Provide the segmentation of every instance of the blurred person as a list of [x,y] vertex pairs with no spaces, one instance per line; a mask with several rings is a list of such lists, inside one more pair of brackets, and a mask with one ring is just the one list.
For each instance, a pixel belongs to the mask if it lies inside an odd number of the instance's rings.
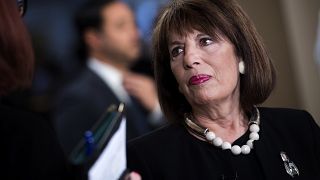
[[274,87],[276,78],[274,67],[258,33],[251,21],[235,0],[173,0],[160,14],[154,30],[153,39],[155,76],[160,104],[167,119],[173,122],[169,125],[145,136],[129,141],[127,153],[129,168],[141,174],[142,179],[238,179],[270,180],[275,179],[287,180],[292,179],[320,179],[320,128],[308,112],[295,109],[256,107],[267,99]]
[[128,139],[141,135],[151,130],[162,122],[162,116],[157,97],[154,81],[149,77],[134,73],[129,70],[130,66],[136,61],[140,53],[139,33],[135,23],[135,19],[133,13],[125,3],[115,0],[93,0],[86,3],[78,12],[76,16],[76,23],[80,36],[82,48],[80,52],[84,55],[86,62],[84,69],[72,83],[66,86],[57,97],[57,101],[55,105],[54,120],[55,127],[62,145],[66,153],[69,154],[83,135],[99,118],[102,115],[109,105],[126,102],[127,134]]
[[68,170],[63,152],[56,138],[53,130],[48,121],[33,113],[12,104],[7,98],[11,94],[22,90],[30,86],[34,69],[34,56],[30,38],[25,26],[20,16],[24,14],[26,10],[27,0],[0,0],[0,133],[1,137],[0,160],[1,164],[0,171],[0,179],[63,179],[68,178]]

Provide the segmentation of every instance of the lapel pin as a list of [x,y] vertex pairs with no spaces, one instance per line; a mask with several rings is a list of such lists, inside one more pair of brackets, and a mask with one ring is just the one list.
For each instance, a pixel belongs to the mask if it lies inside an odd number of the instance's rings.
[[292,178],[296,176],[299,176],[299,171],[297,167],[289,158],[286,153],[282,151],[281,153],[280,151],[280,155],[284,163],[284,164],[286,171]]

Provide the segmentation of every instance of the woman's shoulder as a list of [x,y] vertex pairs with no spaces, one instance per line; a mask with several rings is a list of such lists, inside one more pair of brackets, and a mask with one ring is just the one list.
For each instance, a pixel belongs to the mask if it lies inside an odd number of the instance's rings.
[[163,147],[165,145],[173,144],[185,138],[187,134],[186,132],[187,132],[183,125],[183,124],[172,123],[164,126],[158,129],[147,134],[131,140],[127,143],[129,148],[133,146],[141,148],[145,148],[152,147],[153,149],[159,146]]
[[39,129],[37,128],[42,128],[43,123],[47,123],[42,117],[31,111],[29,111],[19,107],[16,107],[4,104],[0,104],[0,110],[1,128],[8,130],[8,129],[16,131],[21,134],[24,133],[32,133],[32,131]]
[[286,108],[277,108],[263,107],[259,107],[261,118],[266,118],[275,120],[279,121],[279,119],[283,120],[290,119],[290,121],[297,121],[309,119],[313,119],[311,115],[307,111],[303,110]]
[[259,112],[272,113],[276,114],[291,113],[303,113],[307,112],[307,111],[300,109],[289,108],[277,107],[259,107],[257,108],[261,111]]
[[260,112],[261,122],[263,124],[268,124],[272,126],[277,127],[281,129],[292,130],[294,130],[298,129],[303,130],[318,128],[316,123],[310,113],[304,110],[293,109],[287,108],[275,108],[259,107]]

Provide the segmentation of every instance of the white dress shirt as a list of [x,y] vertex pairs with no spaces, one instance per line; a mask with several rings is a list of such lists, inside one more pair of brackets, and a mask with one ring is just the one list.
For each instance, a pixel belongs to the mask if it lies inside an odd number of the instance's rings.
[[88,65],[89,69],[96,73],[109,87],[119,100],[126,103],[130,103],[130,99],[129,95],[123,86],[123,76],[121,72],[119,70],[112,66],[101,62],[95,58],[90,58],[87,62],[87,67]]

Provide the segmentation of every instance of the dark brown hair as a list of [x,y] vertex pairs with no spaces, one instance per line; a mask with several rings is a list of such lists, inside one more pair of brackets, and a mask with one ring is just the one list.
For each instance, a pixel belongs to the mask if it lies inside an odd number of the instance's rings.
[[32,77],[34,64],[34,58],[33,51],[30,38],[24,25],[19,13],[18,8],[16,1],[10,0],[0,0],[0,66],[0,96],[4,95],[14,90],[25,87],[31,84]]
[[183,121],[184,114],[191,111],[191,107],[183,95],[179,92],[177,83],[170,67],[170,56],[168,48],[168,42],[172,34],[184,35],[194,29],[212,36],[218,38],[222,36],[228,39],[234,46],[236,55],[244,61],[246,69],[246,73],[240,76],[240,104],[244,111],[250,111],[254,105],[260,104],[267,99],[274,87],[275,83],[275,71],[268,54],[253,24],[239,5],[233,0],[173,0],[159,15],[154,31],[153,38],[153,54],[155,70],[155,76],[157,85],[159,100],[164,113],[169,120],[174,121]]

